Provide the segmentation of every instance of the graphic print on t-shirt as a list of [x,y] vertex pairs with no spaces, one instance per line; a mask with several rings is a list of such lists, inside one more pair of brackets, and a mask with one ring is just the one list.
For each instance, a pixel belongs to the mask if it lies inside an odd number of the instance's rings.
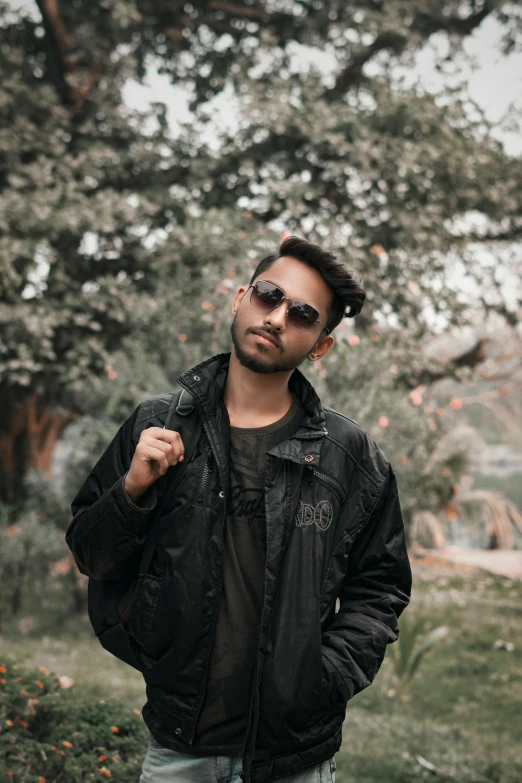
[[257,548],[264,548],[264,479],[266,459],[266,436],[256,437],[233,434],[231,441],[230,466],[230,487],[228,512],[230,523],[239,529],[246,523],[249,529],[249,535]]

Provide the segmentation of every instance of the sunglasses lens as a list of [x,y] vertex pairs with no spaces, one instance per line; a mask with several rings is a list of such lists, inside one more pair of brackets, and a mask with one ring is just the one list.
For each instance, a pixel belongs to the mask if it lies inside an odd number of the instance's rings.
[[[278,305],[281,301],[284,295],[282,291],[278,287],[271,283],[263,281],[258,281],[252,286],[251,293],[251,304],[260,310],[268,312]],[[288,323],[293,327],[301,331],[306,331],[312,328],[319,318],[319,312],[314,308],[303,301],[299,300],[293,300],[288,309],[287,315]]]
[[268,311],[275,307],[281,300],[283,294],[282,294],[281,290],[272,284],[265,282],[258,282],[253,286],[251,296],[251,301],[254,306],[261,310]]
[[288,323],[295,328],[299,330],[304,331],[311,329],[317,321],[319,314],[315,309],[306,303],[295,299],[290,306],[288,312]]

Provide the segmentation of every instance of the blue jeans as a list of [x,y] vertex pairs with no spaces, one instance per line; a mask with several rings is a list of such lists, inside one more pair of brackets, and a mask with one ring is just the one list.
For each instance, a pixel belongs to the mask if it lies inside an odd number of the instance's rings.
[[[178,752],[164,747],[150,734],[148,747],[143,763],[139,783],[242,783],[239,773],[242,768],[242,758],[226,756],[200,756]],[[276,783],[335,783],[335,771],[336,767],[335,758],[334,757],[289,776],[278,779]]]

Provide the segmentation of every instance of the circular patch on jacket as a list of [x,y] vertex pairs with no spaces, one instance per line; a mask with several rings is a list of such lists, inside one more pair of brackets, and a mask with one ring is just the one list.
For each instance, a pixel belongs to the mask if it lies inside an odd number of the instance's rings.
[[331,524],[333,517],[333,509],[331,503],[327,500],[322,500],[315,506],[299,501],[295,519],[296,526],[307,526],[313,523],[322,531],[328,529]]

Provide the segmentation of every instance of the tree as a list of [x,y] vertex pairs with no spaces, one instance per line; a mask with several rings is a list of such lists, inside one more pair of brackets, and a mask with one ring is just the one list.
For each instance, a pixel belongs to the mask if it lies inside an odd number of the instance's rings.
[[[303,0],[274,9],[274,4],[218,0],[75,1],[38,0],[39,19],[26,13],[16,16],[2,3],[2,107],[7,139],[0,150],[0,262],[1,274],[0,406],[5,413],[0,440],[0,494],[12,503],[28,466],[49,470],[55,442],[70,420],[81,415],[104,374],[112,378],[111,359],[127,338],[147,331],[150,345],[158,346],[154,326],[162,296],[162,265],[176,250],[175,271],[188,268],[190,277],[178,314],[200,334],[206,329],[193,312],[211,240],[202,239],[193,222],[213,208],[211,222],[233,227],[221,236],[222,248],[232,248],[244,210],[252,217],[254,246],[267,251],[282,221],[343,250],[350,241],[349,262],[366,278],[368,302],[355,327],[368,333],[374,323],[405,322],[401,340],[418,339],[425,327],[421,307],[431,305],[454,323],[465,307],[447,286],[434,295],[433,283],[444,286],[448,251],[465,253],[470,236],[461,237],[447,223],[474,208],[488,217],[493,242],[515,238],[519,234],[518,161],[511,160],[491,140],[482,124],[468,119],[462,98],[438,106],[433,97],[397,89],[391,77],[392,64],[407,61],[433,32],[446,31],[456,57],[460,42],[490,14],[504,23],[506,51],[517,43],[519,20],[509,4],[500,0],[411,4],[404,0],[319,3]],[[127,77],[143,78],[151,58],[176,82],[193,89],[192,109],[201,109],[182,139],[170,138],[164,106],[154,105],[150,113],[131,113],[122,104],[121,92]],[[225,138],[218,156],[200,143],[198,117],[204,118],[204,103],[229,85],[243,101],[244,127],[235,139]],[[332,53],[336,66],[329,84],[317,73],[289,72],[292,46],[319,47]],[[249,71],[264,55],[272,65],[259,77]],[[371,76],[367,67],[380,62],[380,76]],[[201,241],[199,249],[186,241],[189,235]],[[227,265],[225,259],[215,274],[220,279]],[[221,259],[215,246],[209,257]]]

